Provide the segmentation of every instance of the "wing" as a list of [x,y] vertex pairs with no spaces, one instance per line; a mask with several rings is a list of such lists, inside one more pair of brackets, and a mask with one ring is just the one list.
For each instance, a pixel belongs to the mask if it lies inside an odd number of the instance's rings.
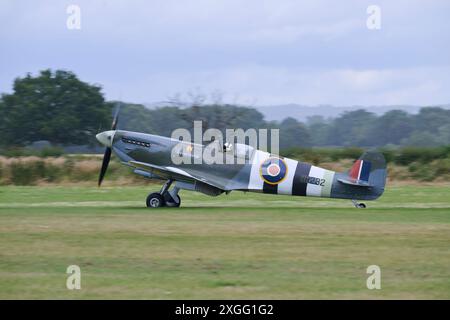
[[193,183],[197,181],[207,184],[219,189],[223,189],[223,187],[214,183],[210,182],[203,178],[197,177],[189,173],[184,170],[174,167],[166,166],[160,166],[146,163],[132,160],[123,164],[148,172],[164,179],[171,179],[184,182]]

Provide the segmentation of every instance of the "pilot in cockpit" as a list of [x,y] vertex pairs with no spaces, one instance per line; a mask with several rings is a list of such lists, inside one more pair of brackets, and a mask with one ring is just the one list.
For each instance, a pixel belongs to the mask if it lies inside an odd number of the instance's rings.
[[233,147],[232,143],[228,142],[225,142],[223,145],[223,152],[231,152],[233,149]]

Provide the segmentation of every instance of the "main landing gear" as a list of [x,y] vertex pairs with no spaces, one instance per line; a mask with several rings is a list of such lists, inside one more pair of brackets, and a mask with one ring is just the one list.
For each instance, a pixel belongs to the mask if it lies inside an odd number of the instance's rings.
[[169,179],[162,187],[159,193],[152,193],[147,196],[146,203],[147,207],[153,208],[164,207],[164,206],[171,207],[179,207],[181,203],[181,199],[178,194],[179,189],[176,185],[170,191],[169,189],[173,181],[173,180]]
[[366,208],[366,205],[364,203],[360,203],[355,200],[351,200],[353,204],[356,208]]

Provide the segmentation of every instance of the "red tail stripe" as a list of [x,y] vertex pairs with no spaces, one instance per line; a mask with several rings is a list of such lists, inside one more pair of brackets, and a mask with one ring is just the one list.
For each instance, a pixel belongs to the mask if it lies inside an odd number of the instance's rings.
[[362,160],[356,160],[352,167],[351,168],[349,172],[349,177],[356,180],[359,179],[359,175],[362,163]]

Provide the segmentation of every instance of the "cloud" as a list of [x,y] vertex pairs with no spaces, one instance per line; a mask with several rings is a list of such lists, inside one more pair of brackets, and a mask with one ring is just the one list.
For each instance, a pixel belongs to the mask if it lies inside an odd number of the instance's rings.
[[[377,1],[382,11],[382,28],[378,32],[366,29],[367,7],[373,1],[355,0],[337,3],[331,0],[307,1],[285,0],[220,0],[212,2],[207,0],[177,1],[173,0],[95,1],[39,1],[7,0],[0,3],[0,70],[0,91],[9,91],[13,78],[46,68],[60,68],[72,70],[84,80],[102,84],[108,98],[115,99],[122,97],[135,102],[161,101],[178,92],[183,93],[197,89],[207,93],[214,91],[224,92],[229,100],[261,104],[298,103],[311,104],[417,104],[448,103],[450,88],[449,74],[450,62],[450,26],[447,15],[450,5],[449,1]],[[66,30],[66,7],[74,2],[82,8],[82,28],[79,32]]]
[[[233,103],[263,105],[297,103],[309,105],[331,104],[338,105],[391,105],[410,104],[415,105],[442,104],[450,102],[450,94],[443,85],[450,82],[450,68],[418,68],[374,70],[337,69],[307,70],[252,65],[231,68],[194,72],[179,72],[170,73],[164,72],[152,75],[131,84],[133,91],[125,92],[128,98],[134,97],[139,100],[145,101],[147,93],[158,97],[157,101],[163,101],[177,93],[184,94],[188,92],[195,92],[206,95],[216,92],[222,92],[224,102]],[[107,86],[115,87],[119,90],[120,83],[112,83]]]

